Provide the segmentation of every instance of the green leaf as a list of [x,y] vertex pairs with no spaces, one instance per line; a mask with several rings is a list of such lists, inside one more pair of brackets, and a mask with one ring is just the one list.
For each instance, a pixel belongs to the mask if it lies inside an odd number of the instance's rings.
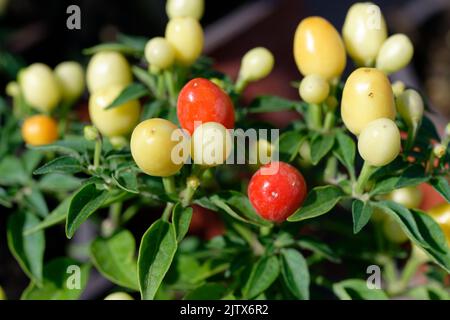
[[132,83],[123,89],[119,95],[105,108],[106,110],[115,108],[116,107],[120,106],[132,100],[136,100],[149,94],[148,88],[146,88],[143,84],[139,83]]
[[336,144],[334,153],[338,160],[346,167],[352,177],[355,175],[355,171],[354,167],[355,157],[356,148],[353,139],[343,132],[338,130],[336,137],[337,144]]
[[244,217],[253,223],[262,226],[270,226],[273,224],[266,220],[261,218],[256,212],[250,202],[247,196],[241,193],[236,191],[231,190],[226,192],[220,193],[220,198],[234,210],[236,210]]
[[39,175],[51,173],[65,173],[70,174],[77,173],[83,170],[83,168],[80,163],[79,159],[69,156],[62,156],[51,161],[45,164],[41,167],[35,170],[34,173],[35,175]]
[[360,200],[356,199],[355,199],[352,204],[353,227],[354,234],[358,233],[369,221],[371,217],[373,212],[373,208],[372,207],[368,201],[364,202]]
[[260,96],[255,99],[250,103],[249,107],[248,112],[252,113],[275,112],[290,110],[294,110],[300,102],[282,98],[275,96]]
[[397,176],[386,178],[378,182],[377,183],[370,193],[372,195],[388,193],[396,189],[402,188],[410,186],[414,186],[424,182],[426,182],[430,179],[425,174],[424,170],[421,166],[417,165],[411,165],[405,169],[402,173]]
[[39,223],[39,219],[32,214],[27,212],[19,212],[10,216],[7,226],[7,240],[9,249],[19,264],[22,269],[27,275],[31,279],[41,286],[43,277],[43,261],[45,245],[45,239],[43,231],[37,232],[30,235],[24,235],[24,231],[35,226]]
[[66,136],[65,140],[61,140],[57,141],[52,144],[45,145],[39,146],[29,146],[30,149],[34,150],[38,150],[48,152],[52,152],[66,154],[76,156],[89,150],[94,150],[95,143],[92,141],[88,141],[81,136]]
[[187,294],[183,299],[186,300],[218,300],[222,299],[225,295],[228,289],[221,284],[213,283],[205,283]]
[[300,240],[297,241],[298,245],[302,248],[306,250],[312,251],[314,253],[325,258],[330,261],[335,263],[339,263],[341,260],[336,254],[326,243],[317,241],[317,240],[303,236]]
[[120,286],[135,290],[139,290],[137,271],[137,266],[135,258],[135,241],[133,235],[128,230],[122,230],[108,238],[102,238],[100,237],[93,241],[90,248],[91,260],[100,273],[112,282]]
[[[144,69],[137,66],[132,66],[132,71],[134,75],[139,81],[143,83],[154,92],[156,91],[156,83],[155,76]],[[155,100],[155,102],[158,101],[162,101],[160,100]]]
[[3,158],[0,163],[0,185],[10,186],[15,185],[22,185],[26,184],[29,178],[23,166],[21,160],[13,156],[8,155]]
[[138,275],[139,283],[142,299],[149,300],[154,299],[155,295],[171,265],[173,259],[177,250],[177,241],[175,229],[173,225],[160,219],[153,223],[142,238],[139,250],[138,261]]
[[313,165],[314,165],[318,164],[320,160],[328,154],[333,147],[335,138],[336,137],[332,134],[322,134],[324,135],[317,134],[312,138],[311,145],[311,161]]
[[242,217],[235,211],[223,200],[217,195],[213,195],[213,196],[209,198],[214,205],[221,210],[229,215],[233,218],[242,222],[249,223],[251,224],[252,222]]
[[85,222],[91,214],[101,207],[108,197],[109,193],[104,190],[98,190],[94,184],[87,184],[76,193],[73,197],[71,201],[66,221],[66,234],[69,239],[73,236],[75,232],[83,222]]
[[438,224],[427,214],[418,210],[413,210],[411,211],[396,203],[391,201],[381,201],[383,202],[372,203],[394,218],[400,225],[403,230],[412,241],[423,249],[438,264],[448,272],[450,272],[450,250],[446,242],[445,236]]
[[258,261],[253,267],[249,278],[243,290],[243,294],[246,299],[250,299],[254,298],[269,288],[272,284],[278,277],[280,272],[280,267],[279,262],[276,256],[262,256]]
[[430,185],[439,193],[444,197],[447,202],[450,202],[450,187],[448,182],[446,178],[441,176],[436,176],[438,177],[433,177],[430,181]]
[[310,279],[308,267],[306,261],[300,252],[294,249],[282,249],[280,258],[281,262],[281,272],[284,283],[291,293],[297,298],[303,300],[309,299],[309,287]]
[[82,51],[84,55],[92,55],[99,52],[106,51],[114,51],[122,53],[126,55],[130,55],[138,57],[143,55],[142,51],[132,46],[126,44],[120,43],[104,43],[88,48],[87,48]]
[[388,300],[388,297],[385,292],[381,289],[370,289],[367,285],[366,281],[359,279],[349,279],[333,284],[333,290],[339,299],[344,300]]
[[46,217],[48,214],[48,208],[46,203],[44,197],[40,191],[37,186],[32,186],[29,190],[29,192],[25,193],[25,201],[29,209],[34,212],[38,215],[42,217]]
[[40,189],[47,192],[54,192],[56,193],[73,191],[81,186],[81,179],[78,178],[71,175],[56,173],[52,173],[44,176],[38,183]]
[[115,176],[113,174],[113,179],[116,183],[118,187],[128,192],[137,194],[139,193],[137,176],[136,172],[133,171],[135,170],[131,170],[123,171],[123,170],[119,172],[116,171]]
[[167,108],[167,101],[161,100],[154,100],[152,101],[147,102],[149,103],[144,104],[142,113],[141,114],[141,121],[148,120],[146,119],[154,118],[159,116],[163,110]]
[[44,156],[43,153],[35,151],[36,150],[27,150],[27,151],[23,153],[21,157],[24,168],[29,175],[31,175],[33,171],[39,164]]
[[182,241],[186,235],[189,229],[190,224],[193,212],[193,210],[191,207],[183,208],[180,203],[178,203],[174,206],[172,214],[172,222],[175,227],[176,234],[178,243]]
[[90,267],[85,264],[81,265],[75,260],[67,258],[58,258],[48,263],[44,268],[44,279],[41,287],[36,286],[33,282],[26,288],[22,295],[21,299],[26,300],[75,300],[80,297],[88,281]]
[[334,207],[342,198],[344,194],[340,189],[334,186],[329,185],[315,188],[309,192],[306,199],[301,208],[288,218],[288,221],[294,222],[295,221],[299,221],[316,217],[327,213],[334,208]]
[[289,131],[280,135],[277,145],[278,147],[278,152],[280,156],[280,160],[284,160],[290,162],[292,162],[298,154],[301,147],[307,136],[296,131]]
[[42,221],[36,225],[30,227],[25,230],[24,235],[28,235],[44,229],[63,222],[66,218],[69,208],[71,200],[71,197],[68,197],[62,202],[48,215]]

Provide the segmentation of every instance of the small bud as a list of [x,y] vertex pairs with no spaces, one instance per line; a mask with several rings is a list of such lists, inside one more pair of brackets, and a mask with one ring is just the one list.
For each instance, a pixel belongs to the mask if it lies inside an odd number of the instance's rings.
[[392,89],[395,97],[397,97],[401,95],[404,91],[405,89],[405,85],[403,81],[397,80],[392,85]]
[[446,147],[445,146],[441,144],[437,144],[433,149],[433,152],[436,157],[440,159],[441,158],[445,155],[446,151]]
[[19,95],[20,91],[20,87],[18,83],[14,81],[12,81],[7,84],[5,91],[7,95],[11,97],[15,97],[15,96]]
[[407,89],[396,99],[396,103],[397,109],[399,113],[408,126],[409,127],[413,127],[418,125],[423,117],[424,107],[423,99],[418,92],[412,89]]
[[99,137],[99,133],[97,129],[93,126],[85,126],[84,129],[84,135],[85,139],[89,141],[93,141],[97,139]]
[[198,188],[200,184],[200,180],[196,177],[195,176],[191,176],[187,178],[187,184],[190,188],[194,189],[194,190]]
[[110,142],[114,149],[119,150],[127,146],[128,142],[128,141],[125,137],[121,136],[113,136],[115,137],[110,137]]

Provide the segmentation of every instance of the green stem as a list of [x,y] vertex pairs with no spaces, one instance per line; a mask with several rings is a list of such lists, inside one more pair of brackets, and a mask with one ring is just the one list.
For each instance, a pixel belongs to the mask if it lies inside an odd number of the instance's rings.
[[327,160],[326,166],[324,172],[324,180],[328,182],[332,182],[335,180],[337,169],[337,164],[338,166],[337,159],[333,156]]
[[244,91],[248,84],[248,82],[243,80],[244,79],[239,78],[238,79],[235,85],[235,91],[239,94],[240,94]]
[[322,128],[322,120],[323,122],[322,116],[323,118],[321,106],[316,104],[310,104],[308,109],[309,115],[310,126],[313,128],[318,130]]
[[100,160],[102,147],[102,141],[101,137],[98,137],[95,144],[94,157],[94,170],[98,168],[100,164]]
[[366,185],[370,177],[374,171],[375,171],[376,167],[372,166],[367,162],[365,160],[364,164],[357,181],[355,190],[356,194],[360,195],[364,193]]
[[162,217],[163,220],[168,222],[170,218],[174,204],[170,202],[168,202],[167,201],[166,206],[163,212]]
[[110,206],[109,217],[111,221],[113,227],[113,231],[118,227],[120,226],[120,219],[122,208],[122,202],[118,202],[114,203]]
[[324,129],[327,131],[331,130],[334,127],[336,118],[334,112],[332,111],[328,111],[326,114],[324,122]]
[[170,176],[168,177],[164,177],[162,178],[163,186],[165,191],[168,195],[172,195],[176,194],[176,186],[174,176]]
[[253,253],[257,256],[261,256],[264,254],[265,250],[264,246],[260,243],[257,237],[248,229],[242,225],[233,222],[232,226],[236,231],[249,245],[252,249]]
[[413,146],[417,133],[418,128],[418,124],[417,123],[413,123],[412,127],[410,127],[409,126],[407,139],[405,147],[405,151],[409,151]]
[[167,89],[169,94],[169,98],[171,105],[175,107],[176,106],[177,96],[175,89],[175,87],[173,75],[172,71],[166,70],[164,72],[164,77]]
[[195,175],[188,177],[185,190],[184,189],[181,203],[183,207],[187,207],[190,204],[195,193],[200,184],[200,180],[199,180],[198,176]]
[[160,99],[164,99],[165,86],[164,79],[164,75],[160,73],[158,73],[157,76],[157,98]]

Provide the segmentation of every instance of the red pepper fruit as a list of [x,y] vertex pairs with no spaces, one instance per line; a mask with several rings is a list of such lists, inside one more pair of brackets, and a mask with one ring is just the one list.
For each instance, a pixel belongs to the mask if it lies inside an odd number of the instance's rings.
[[220,123],[228,129],[234,128],[235,117],[233,104],[230,98],[222,89],[212,82],[203,78],[197,78],[190,81],[184,86],[179,95],[177,105],[177,114],[181,127],[185,129],[192,135],[196,121],[200,123],[212,122],[216,122]]
[[[276,222],[283,222],[300,207],[306,197],[307,189],[306,183],[301,173],[295,167],[283,162],[272,162],[260,168],[251,178],[248,188],[248,195],[252,205],[260,216],[265,219]],[[266,173],[269,168],[272,174],[263,174],[266,169]]]

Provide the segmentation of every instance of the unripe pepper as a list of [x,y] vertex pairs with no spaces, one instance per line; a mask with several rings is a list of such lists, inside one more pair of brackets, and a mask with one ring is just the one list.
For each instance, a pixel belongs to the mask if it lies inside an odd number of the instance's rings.
[[172,46],[165,38],[161,37],[155,37],[147,42],[145,49],[145,57],[151,66],[161,70],[167,69],[173,65],[175,58],[175,52]]
[[78,99],[82,94],[85,88],[85,78],[84,71],[81,65],[74,61],[67,61],[59,64],[55,67],[54,72],[55,76],[58,81],[60,87],[63,100],[67,102],[72,102]]
[[204,42],[204,37],[203,30],[199,22],[195,19],[191,17],[185,17],[181,18],[172,18],[166,26],[165,37],[175,50],[175,61],[184,66],[189,66],[193,64],[202,53]]
[[170,19],[182,17],[190,17],[199,20],[202,18],[204,11],[204,0],[168,0],[166,4],[166,10],[167,14]]
[[410,63],[412,58],[414,50],[413,46],[410,40],[406,35],[402,34],[396,34],[389,37],[383,44],[378,54],[376,62],[376,67],[381,70],[388,74],[393,73],[400,70]]
[[56,78],[51,69],[47,65],[40,63],[34,63],[28,67],[19,74],[19,83],[26,102],[29,104],[35,109],[41,112],[48,113],[52,111],[57,106],[61,99],[61,92]]
[[89,102],[89,113],[91,120],[98,130],[105,136],[110,137],[126,135],[130,133],[138,122],[140,115],[140,105],[138,100],[130,100],[119,106],[110,109],[106,109],[122,91],[124,87],[119,85],[114,85],[97,91],[91,95]]
[[446,238],[448,244],[450,247],[450,204],[448,203],[443,203],[429,210],[428,213],[437,222],[441,228]]
[[272,53],[267,49],[263,47],[258,47],[252,49],[245,54],[242,60],[240,69],[239,74],[239,80],[247,82],[252,82],[260,80],[268,76],[272,70],[274,65],[274,58]]
[[400,132],[396,124],[391,119],[383,118],[370,122],[363,130],[358,139],[358,151],[361,156],[369,165],[378,167],[386,165],[393,161],[399,154],[401,146]]
[[87,86],[90,92],[93,93],[104,88],[114,85],[128,86],[132,81],[131,69],[129,63],[121,53],[112,51],[103,51],[94,54],[89,63],[87,69]]
[[420,123],[422,119],[424,111],[424,106],[423,99],[417,91],[413,89],[406,89],[403,93],[399,95],[396,101],[397,110],[409,128],[417,127]]
[[373,66],[378,53],[387,36],[387,30],[385,21],[380,9],[378,6],[370,2],[353,4],[348,11],[345,20],[342,31],[343,37],[348,54],[355,62],[359,66]]
[[343,121],[346,126],[353,134],[358,135],[370,122],[380,118],[387,118],[393,120],[395,119],[396,112],[394,98],[392,88],[389,80],[384,73],[374,68],[359,68],[352,72],[345,84],[342,97],[341,106],[341,114]]
[[[131,137],[130,146],[132,155],[134,160],[140,169],[145,173],[151,176],[166,177],[176,174],[182,167],[188,155],[189,139],[184,140],[184,136],[178,127],[168,120],[157,118],[153,118],[141,122],[134,130]],[[180,153],[177,152],[179,146]],[[186,149],[188,151],[183,153]],[[183,146],[185,144],[188,146]]]
[[318,75],[311,74],[303,78],[300,84],[299,90],[300,96],[304,101],[310,103],[314,104],[318,104],[324,101],[328,96],[330,89],[329,83],[322,76]]
[[294,38],[294,56],[298,69],[303,75],[316,74],[321,76],[328,80],[339,77],[345,68],[346,62],[346,55],[343,42],[339,34],[333,26],[326,20],[320,17],[308,17],[301,21],[297,28]]

